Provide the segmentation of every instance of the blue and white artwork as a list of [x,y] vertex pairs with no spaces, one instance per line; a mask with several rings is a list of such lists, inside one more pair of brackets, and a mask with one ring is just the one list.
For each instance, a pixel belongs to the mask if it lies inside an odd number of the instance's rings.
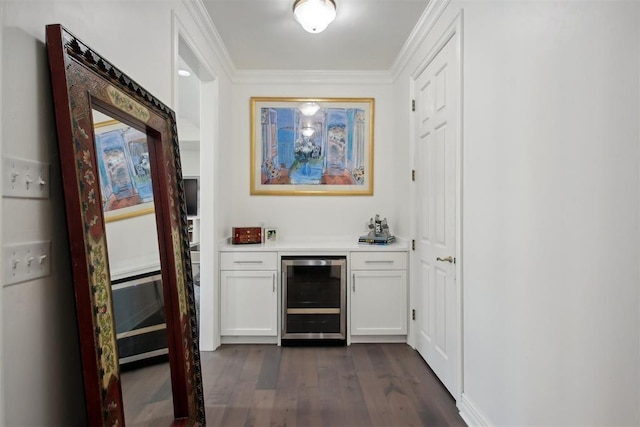
[[96,130],[96,146],[100,183],[102,194],[103,211],[107,212],[153,201],[153,192],[147,138],[145,134],[131,127],[119,126],[112,126],[101,131],[101,127]]
[[365,181],[365,150],[367,136],[365,130],[365,110],[357,108],[321,108],[311,116],[304,115],[297,107],[265,107],[260,110],[262,143],[261,174],[261,185],[321,185],[362,186]]

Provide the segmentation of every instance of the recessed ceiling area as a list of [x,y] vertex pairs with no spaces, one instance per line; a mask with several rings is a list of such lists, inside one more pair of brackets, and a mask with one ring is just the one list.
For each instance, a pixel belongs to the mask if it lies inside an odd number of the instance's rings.
[[292,9],[294,0],[202,0],[237,70],[294,70],[385,71],[390,69],[415,26],[428,5],[429,0],[336,0],[337,17],[322,33],[312,34],[305,31],[295,20]]

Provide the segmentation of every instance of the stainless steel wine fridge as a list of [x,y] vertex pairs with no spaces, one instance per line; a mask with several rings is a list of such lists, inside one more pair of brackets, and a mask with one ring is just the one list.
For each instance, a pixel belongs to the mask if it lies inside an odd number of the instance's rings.
[[282,339],[283,344],[299,342],[306,340],[330,340],[334,342],[345,342],[346,336],[346,257],[282,257],[282,279],[283,289],[282,296],[283,300]]

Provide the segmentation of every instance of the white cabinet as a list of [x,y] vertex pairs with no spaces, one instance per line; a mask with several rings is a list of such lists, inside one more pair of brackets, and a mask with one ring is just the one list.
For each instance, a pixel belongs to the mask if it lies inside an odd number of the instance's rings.
[[221,336],[277,336],[277,312],[278,308],[277,299],[277,252],[221,252],[221,270],[220,275],[221,291],[220,295],[221,331]]
[[287,305],[281,301],[283,294],[281,287],[282,259],[292,257],[299,258],[341,256],[347,259],[346,289],[342,287],[341,296],[347,298],[347,342],[406,342],[408,326],[408,254],[406,247],[398,248],[399,244],[393,248],[377,247],[294,247],[278,242],[275,246],[262,245],[226,246],[220,252],[219,274],[220,282],[220,330],[222,343],[279,343],[282,337],[283,307]]
[[351,252],[351,259],[351,316],[351,335],[407,335],[407,252],[384,252]]

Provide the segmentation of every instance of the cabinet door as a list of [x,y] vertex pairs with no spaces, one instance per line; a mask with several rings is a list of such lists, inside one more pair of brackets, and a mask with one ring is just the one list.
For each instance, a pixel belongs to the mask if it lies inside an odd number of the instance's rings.
[[277,336],[277,294],[276,271],[221,271],[221,335],[246,336]]
[[352,276],[351,291],[351,335],[405,335],[407,331],[407,302],[406,291],[407,287],[405,270],[387,270],[383,271],[355,271]]

